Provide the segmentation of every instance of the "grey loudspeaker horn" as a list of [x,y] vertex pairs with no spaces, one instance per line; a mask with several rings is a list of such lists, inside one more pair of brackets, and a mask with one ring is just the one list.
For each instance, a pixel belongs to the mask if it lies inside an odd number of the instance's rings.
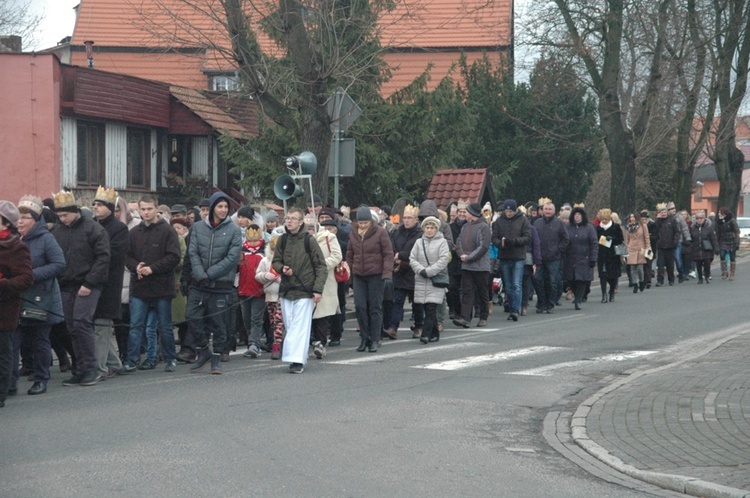
[[317,167],[317,160],[315,155],[309,151],[302,151],[299,155],[288,157],[286,160],[286,167],[295,169],[299,168],[301,174],[308,175],[312,175],[315,171]]
[[281,175],[274,181],[274,193],[277,198],[281,200],[287,200],[293,197],[300,197],[304,194],[304,190],[301,186],[296,184],[293,177],[289,175]]

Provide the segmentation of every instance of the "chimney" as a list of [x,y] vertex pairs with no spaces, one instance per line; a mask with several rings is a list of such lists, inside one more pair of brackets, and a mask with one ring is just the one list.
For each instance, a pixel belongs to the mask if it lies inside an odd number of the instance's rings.
[[20,36],[11,35],[7,36],[0,36],[0,52],[9,53],[20,53],[22,50],[22,39]]
[[94,65],[93,52],[93,47],[94,41],[84,41],[84,44],[86,48],[86,54],[88,62],[88,67],[93,69]]

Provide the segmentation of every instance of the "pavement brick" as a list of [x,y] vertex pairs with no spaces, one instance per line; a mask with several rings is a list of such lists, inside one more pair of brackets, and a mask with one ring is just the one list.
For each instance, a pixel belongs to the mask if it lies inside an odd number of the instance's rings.
[[[640,376],[632,382],[626,382],[596,398],[586,413],[586,435],[610,454],[643,474],[644,480],[652,479],[690,483],[691,489],[709,496],[726,496],[733,488],[750,497],[750,388],[750,332],[732,338],[703,356]],[[684,481],[679,476],[693,478]]]

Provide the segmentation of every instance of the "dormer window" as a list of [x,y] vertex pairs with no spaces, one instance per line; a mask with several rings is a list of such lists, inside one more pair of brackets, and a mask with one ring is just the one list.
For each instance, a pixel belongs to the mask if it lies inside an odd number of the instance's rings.
[[238,91],[240,86],[238,76],[234,73],[229,74],[219,74],[210,76],[210,89],[213,91],[229,92]]

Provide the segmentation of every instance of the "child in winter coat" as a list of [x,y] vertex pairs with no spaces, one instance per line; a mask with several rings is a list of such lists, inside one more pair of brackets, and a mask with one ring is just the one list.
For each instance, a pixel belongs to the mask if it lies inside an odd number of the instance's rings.
[[263,259],[265,242],[262,235],[262,231],[258,225],[252,224],[246,229],[246,236],[243,242],[242,255],[239,266],[239,292],[242,316],[245,327],[248,331],[248,349],[242,356],[255,358],[260,356],[260,338],[263,332],[263,325],[265,309],[264,290],[262,284],[256,280],[255,276],[257,268]]
[[274,338],[272,348],[271,360],[279,360],[281,357],[281,347],[284,335],[284,327],[281,310],[279,293],[279,289],[281,278],[279,274],[272,269],[272,261],[276,245],[279,239],[279,235],[272,235],[269,242],[266,247],[265,256],[261,261],[256,269],[255,278],[264,287],[266,308]]

